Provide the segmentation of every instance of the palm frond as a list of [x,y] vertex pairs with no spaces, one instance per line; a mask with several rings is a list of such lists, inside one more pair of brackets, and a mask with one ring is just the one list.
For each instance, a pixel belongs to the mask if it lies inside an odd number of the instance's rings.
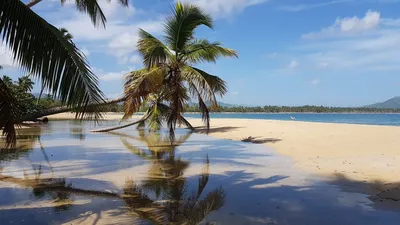
[[[59,30],[40,17],[34,12],[24,5],[23,1],[15,0],[2,0],[0,3],[0,33],[2,33],[2,39],[11,50],[15,60],[22,68],[26,70],[34,76],[39,77],[46,88],[59,97],[60,101],[64,104],[70,107],[81,107],[81,111],[76,115],[81,117],[85,111],[88,104],[104,103],[104,97],[98,86],[98,80],[91,70],[85,58],[75,45],[64,38]],[[95,116],[101,116],[97,112]]]
[[171,142],[173,142],[175,137],[174,133],[176,126],[177,122],[181,123],[182,119],[182,114],[184,111],[184,106],[185,102],[190,98],[187,94],[187,90],[182,82],[178,80],[176,80],[172,82],[175,84],[172,86],[167,94],[166,98],[170,103],[171,112],[168,118],[167,124],[170,132]]
[[166,63],[167,59],[173,59],[172,54],[168,48],[159,40],[150,34],[145,31],[141,29],[139,31],[139,38],[140,38],[137,44],[138,51],[139,51],[143,58],[143,64],[149,69],[160,64]]
[[227,93],[227,87],[226,82],[217,76],[211,75],[195,67],[185,66],[182,75],[189,84],[189,88],[193,97],[197,97],[198,94],[209,103],[211,103],[213,108],[216,110],[218,109],[218,106],[215,94],[219,94],[221,97]]
[[171,11],[171,14],[167,21],[165,25],[166,33],[166,38],[169,48],[177,53],[181,52],[186,44],[193,38],[194,31],[199,25],[204,25],[212,29],[213,25],[212,18],[197,6],[189,4],[184,4],[177,2],[175,6]]
[[[74,0],[75,2],[76,8],[81,12],[88,14],[90,18],[95,26],[100,25],[104,26],[105,28],[106,22],[106,18],[97,0]],[[128,6],[128,0],[119,0],[118,2],[122,5],[124,6]],[[68,0],[61,0],[61,4],[63,4]]]
[[1,98],[0,105],[0,131],[2,128],[2,135],[6,136],[6,147],[12,147],[16,142],[16,131],[14,125],[15,120],[19,117],[20,112],[19,114],[17,103],[17,99],[16,99],[11,95],[11,91],[10,90],[2,79],[0,79],[0,100]]
[[192,131],[196,130],[194,128],[188,120],[182,116],[182,123],[188,128]]
[[203,167],[201,176],[199,177],[198,184],[198,189],[196,197],[196,201],[198,200],[207,184],[209,179],[209,165],[210,163],[208,155],[207,155],[204,166]]
[[126,97],[125,104],[124,102],[125,108],[125,113],[124,118],[128,118],[132,116],[136,112],[138,111],[141,106],[143,102],[148,96],[148,95],[157,91],[162,85],[165,71],[162,67],[154,67],[149,70],[145,69],[129,72],[125,77],[124,93]]
[[225,57],[239,57],[236,51],[232,49],[226,48],[221,46],[221,43],[217,42],[210,43],[208,40],[202,39],[198,39],[200,40],[195,40],[191,43],[185,46],[182,54],[183,60],[189,63],[210,62],[216,62],[217,59],[222,56]]
[[225,201],[226,195],[223,189],[219,188],[211,192],[202,200],[192,207],[185,207],[183,213],[182,221],[179,221],[183,224],[187,224],[194,225],[199,223],[208,215],[212,212],[218,210],[224,205]]
[[73,39],[73,37],[71,33],[69,33],[69,31],[65,28],[61,28],[59,29],[65,39],[69,40],[69,41]]

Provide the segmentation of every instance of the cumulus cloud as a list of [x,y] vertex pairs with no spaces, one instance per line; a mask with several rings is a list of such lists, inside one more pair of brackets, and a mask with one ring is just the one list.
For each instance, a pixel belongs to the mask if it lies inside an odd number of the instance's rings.
[[[296,46],[291,47],[292,53],[291,58],[302,58],[302,68],[316,69],[329,67],[329,71],[346,71],[350,74],[355,72],[388,71],[400,71],[400,31],[397,26],[397,22],[400,18],[380,18],[380,12],[368,11],[363,18],[353,17],[338,19],[331,31],[335,30],[336,33],[323,31],[318,34],[320,38],[313,38]],[[357,35],[338,35],[338,33],[347,33],[352,32]],[[370,32],[359,32],[368,30]],[[317,33],[312,33],[316,37]]]
[[136,43],[138,39],[138,35],[139,27],[151,33],[159,34],[162,30],[162,20],[138,20],[135,16],[137,9],[131,5],[127,8],[122,6],[115,1],[109,1],[103,0],[99,2],[107,19],[106,28],[93,26],[92,22],[88,16],[78,12],[72,7],[65,12],[61,11],[59,12],[63,14],[67,13],[72,14],[67,19],[63,19],[56,22],[56,26],[66,28],[74,37],[74,41],[89,46],[90,44],[90,50],[101,52],[106,52],[117,57],[118,60],[121,61],[136,50]]
[[14,67],[16,66],[12,57],[12,53],[8,48],[3,45],[0,45],[0,65],[4,68],[10,67]]
[[309,33],[302,36],[304,38],[323,38],[335,36],[357,34],[376,29],[380,25],[381,17],[380,12],[368,10],[364,17],[360,18],[356,16],[353,17],[337,18],[334,24],[327,28],[323,28],[322,31]]

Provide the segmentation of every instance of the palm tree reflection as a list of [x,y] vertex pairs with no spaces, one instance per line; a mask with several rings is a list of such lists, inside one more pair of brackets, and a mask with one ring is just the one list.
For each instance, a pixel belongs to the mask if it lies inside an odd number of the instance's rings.
[[[159,133],[147,133],[140,131],[138,137],[124,135],[120,135],[122,143],[133,153],[145,160],[151,162],[147,177],[144,181],[137,183],[132,179],[127,179],[122,193],[114,193],[76,188],[64,178],[54,178],[54,174],[49,178],[42,178],[42,165],[33,165],[34,177],[25,175],[24,179],[7,176],[2,175],[0,170],[0,181],[14,183],[24,187],[32,188],[33,195],[39,198],[46,196],[50,196],[53,200],[55,211],[67,210],[74,206],[72,196],[77,196],[96,197],[118,199],[125,203],[129,209],[141,218],[156,224],[196,224],[200,222],[212,212],[218,210],[224,205],[225,199],[225,194],[223,188],[218,188],[208,193],[204,192],[209,180],[209,170],[210,162],[208,156],[205,157],[202,171],[197,180],[196,189],[191,191],[188,178],[184,176],[184,172],[188,168],[190,163],[175,155],[176,148],[182,144],[190,137],[190,133],[175,138],[175,141],[171,143],[168,134],[163,135]],[[137,147],[131,144],[127,139],[132,139],[145,143],[146,147]]]
[[[172,143],[168,134],[164,135],[157,132],[153,132],[145,133],[143,130],[139,132],[139,137],[131,137],[127,136],[121,137],[123,144],[135,154],[144,159],[151,161],[151,166],[147,179],[143,181],[141,187],[136,186],[132,180],[127,181],[125,193],[132,193],[129,191],[144,193],[156,196],[156,207],[152,207],[153,211],[146,207],[134,210],[143,218],[151,220],[154,224],[196,224],[203,220],[208,214],[219,209],[223,206],[225,199],[225,194],[222,187],[206,194],[204,198],[201,198],[204,190],[209,180],[209,160],[208,156],[205,158],[202,172],[198,179],[197,189],[190,194],[187,179],[183,176],[184,172],[189,166],[189,162],[175,157],[175,149],[186,141],[190,137],[191,132],[176,138]],[[146,143],[147,149],[139,148],[132,145],[127,141],[128,137]]]

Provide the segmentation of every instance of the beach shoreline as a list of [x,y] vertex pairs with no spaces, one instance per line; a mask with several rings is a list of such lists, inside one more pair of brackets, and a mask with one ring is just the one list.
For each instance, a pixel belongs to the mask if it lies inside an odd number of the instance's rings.
[[[298,168],[317,175],[328,177],[335,177],[338,173],[355,180],[364,181],[400,182],[398,175],[400,171],[400,142],[398,138],[400,134],[400,127],[379,125],[349,124],[336,123],[270,120],[252,119],[244,119],[212,118],[210,131],[208,135],[218,138],[242,141],[246,138],[248,142],[261,143],[272,148],[278,153],[290,157]],[[188,118],[198,133],[206,133],[201,119],[193,118]],[[60,119],[74,119],[74,113],[64,113],[50,116],[49,120]],[[121,120],[122,113],[105,113],[104,120]],[[141,115],[134,115],[131,120],[140,119]]]

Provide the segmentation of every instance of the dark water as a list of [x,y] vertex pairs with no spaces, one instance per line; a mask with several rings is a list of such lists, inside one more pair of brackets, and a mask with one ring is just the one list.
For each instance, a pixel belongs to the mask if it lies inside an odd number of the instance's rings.
[[[290,116],[294,117],[298,121],[314,122],[335,123],[360,124],[375,125],[379,125],[400,126],[400,114],[329,114],[307,113],[275,114],[253,113],[215,113],[211,115],[211,118],[227,118],[250,119],[279,120],[291,120]],[[193,118],[201,118],[200,114],[187,114],[186,117]]]
[[[364,186],[373,184],[351,181],[340,175],[335,179],[328,182],[297,170],[290,159],[279,155],[264,146],[226,140],[220,140],[202,135],[189,133],[185,130],[178,130],[175,141],[172,145],[168,135],[164,133],[150,133],[129,128],[116,133],[100,134],[87,132],[92,126],[91,124],[68,121],[51,122],[47,127],[25,130],[23,138],[19,141],[17,149],[0,151],[0,224],[199,224],[252,224],[335,225],[339,224],[382,225],[399,224],[400,214],[398,203],[385,199],[377,199],[362,192]],[[115,123],[111,121],[102,124],[106,127]]]

